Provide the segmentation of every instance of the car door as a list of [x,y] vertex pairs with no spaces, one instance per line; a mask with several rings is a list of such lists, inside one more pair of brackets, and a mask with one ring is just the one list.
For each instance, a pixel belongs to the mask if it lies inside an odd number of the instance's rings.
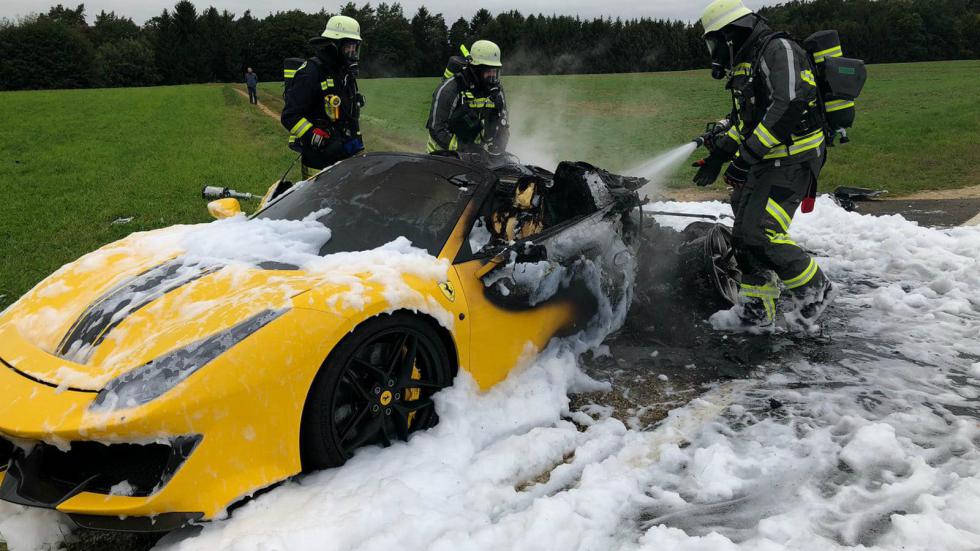
[[[466,369],[471,372],[482,388],[486,388],[506,377],[513,368],[533,359],[552,338],[580,331],[598,311],[601,302],[596,295],[603,293],[600,267],[608,253],[609,242],[620,240],[615,222],[606,220],[614,216],[605,210],[562,223],[530,238],[520,241],[500,252],[488,244],[485,212],[475,215],[454,264],[467,305],[470,336],[470,355]],[[483,245],[483,250],[472,250]]]

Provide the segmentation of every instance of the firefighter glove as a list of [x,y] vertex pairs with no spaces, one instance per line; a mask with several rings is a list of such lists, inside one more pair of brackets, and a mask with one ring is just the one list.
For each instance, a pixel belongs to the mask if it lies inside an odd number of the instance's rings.
[[467,129],[472,132],[477,132],[482,129],[482,122],[479,115],[472,111],[466,112],[463,118],[463,122],[466,128]]
[[749,170],[749,165],[742,160],[741,157],[737,157],[732,160],[723,176],[725,182],[729,185],[736,188],[740,187],[746,183]]
[[325,148],[331,136],[329,132],[321,128],[314,128],[310,140],[311,145],[315,148],[320,149]]
[[358,137],[344,142],[344,151],[348,156],[352,156],[364,149],[364,145],[362,139]]
[[716,180],[721,172],[721,168],[725,161],[720,155],[713,153],[711,155],[694,163],[692,166],[700,168],[692,180],[699,186],[702,187],[710,185]]

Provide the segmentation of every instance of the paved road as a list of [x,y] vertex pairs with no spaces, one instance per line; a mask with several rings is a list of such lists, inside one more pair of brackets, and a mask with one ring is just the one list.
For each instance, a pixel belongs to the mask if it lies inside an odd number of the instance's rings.
[[980,212],[980,199],[975,198],[967,199],[911,200],[894,199],[890,200],[865,201],[856,203],[857,212],[876,215],[893,214],[900,214],[907,219],[915,221],[924,226],[949,227],[961,225],[969,221],[980,222],[976,218]]
[[[725,379],[746,377],[757,366],[770,360],[826,354],[834,345],[823,340],[797,339],[788,336],[760,337],[721,334],[710,329],[705,322],[711,311],[690,311],[690,304],[699,302],[694,298],[673,302],[676,289],[648,283],[678,278],[677,267],[669,267],[659,273],[639,274],[636,299],[625,327],[607,341],[609,355],[584,358],[584,369],[593,378],[611,383],[612,391],[572,396],[571,410],[593,406],[611,407],[613,415],[637,429],[651,427],[664,418],[671,409],[681,406]],[[878,215],[899,214],[924,226],[949,227],[970,223],[980,225],[980,198],[930,200],[881,200],[857,202],[857,212]],[[663,266],[671,247],[654,252],[659,262],[639,264]],[[833,306],[826,315],[826,323],[839,324]],[[662,239],[670,235],[658,235],[655,239]]]

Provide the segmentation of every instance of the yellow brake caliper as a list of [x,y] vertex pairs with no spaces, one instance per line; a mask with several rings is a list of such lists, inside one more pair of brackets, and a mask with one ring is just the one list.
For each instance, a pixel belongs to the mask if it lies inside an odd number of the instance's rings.
[[[421,393],[421,388],[410,388],[405,390],[405,401],[416,401],[420,399]],[[411,380],[421,380],[421,372],[413,362]],[[415,411],[411,411],[408,416],[407,424],[410,429],[412,425],[416,414]]]

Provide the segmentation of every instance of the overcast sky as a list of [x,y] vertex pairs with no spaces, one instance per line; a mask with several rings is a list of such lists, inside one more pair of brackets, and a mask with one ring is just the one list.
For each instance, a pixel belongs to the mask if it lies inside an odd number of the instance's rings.
[[[450,24],[460,16],[470,18],[478,8],[483,7],[494,13],[514,9],[526,14],[533,13],[579,15],[585,17],[609,16],[618,17],[646,17],[676,19],[692,21],[697,18],[701,10],[711,0],[648,0],[641,2],[633,0],[486,0],[473,4],[451,0],[405,0],[400,3],[409,19],[421,4],[431,11],[444,14]],[[0,17],[13,18],[39,12],[46,12],[50,6],[60,2],[71,7],[84,2],[90,24],[96,14],[103,10],[130,17],[139,24],[173,6],[177,0],[1,0],[0,5]],[[255,17],[263,17],[271,12],[292,9],[315,12],[323,8],[329,12],[337,10],[344,1],[325,3],[312,0],[192,0],[199,10],[209,5],[240,15],[249,8]],[[752,8],[780,3],[780,0],[744,0]],[[358,0],[359,6],[366,0]]]

